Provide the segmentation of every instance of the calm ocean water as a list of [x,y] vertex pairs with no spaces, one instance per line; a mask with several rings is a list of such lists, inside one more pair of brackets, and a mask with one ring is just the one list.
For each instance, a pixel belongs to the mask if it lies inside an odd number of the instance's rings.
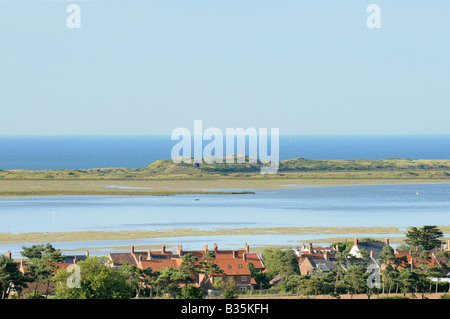
[[[0,136],[0,169],[28,169],[35,170],[58,169],[78,169],[114,167],[141,168],[159,159],[170,159],[171,150],[177,141],[171,141],[170,136]],[[312,159],[344,159],[359,158],[370,159],[395,158],[450,159],[450,135],[392,136],[289,136],[280,136],[280,160],[302,157]],[[206,140],[203,146],[207,144]]]

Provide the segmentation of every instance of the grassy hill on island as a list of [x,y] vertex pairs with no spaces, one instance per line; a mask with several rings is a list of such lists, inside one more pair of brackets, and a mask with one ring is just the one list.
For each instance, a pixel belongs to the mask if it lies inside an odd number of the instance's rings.
[[32,171],[28,170],[0,170],[0,180],[92,180],[134,180],[169,179],[194,179],[246,177],[251,178],[331,178],[398,179],[431,179],[435,178],[442,179],[450,178],[450,160],[394,159],[367,160],[363,159],[333,160],[314,160],[302,158],[280,161],[278,173],[273,175],[260,175],[261,162],[249,163],[246,156],[246,163],[217,163],[209,164],[204,162],[197,164],[188,164],[184,163],[176,164],[170,159],[158,160],[143,168],[134,169],[118,168],[72,169]]

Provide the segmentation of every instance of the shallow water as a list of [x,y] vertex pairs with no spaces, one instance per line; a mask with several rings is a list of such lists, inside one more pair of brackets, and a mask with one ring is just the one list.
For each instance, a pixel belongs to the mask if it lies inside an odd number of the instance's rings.
[[212,229],[219,228],[305,226],[341,227],[360,226],[390,226],[403,227],[426,224],[449,225],[450,199],[450,183],[440,184],[365,185],[292,188],[269,190],[253,190],[256,194],[224,195],[131,196],[78,196],[58,197],[0,198],[0,232],[46,232],[100,230],[154,230],[176,228]]
[[[295,187],[272,190],[253,190],[256,194],[224,195],[131,196],[107,196],[91,197],[87,196],[16,198],[0,198],[0,232],[43,232],[105,230],[157,230],[179,228],[190,228],[204,230],[223,228],[281,227],[285,226],[302,227],[318,226],[327,227],[357,227],[390,226],[401,227],[431,225],[449,225],[450,207],[450,183],[439,184],[364,185],[346,186],[310,187],[299,188]],[[302,239],[297,235],[245,235],[253,237],[224,236],[223,245],[243,245],[244,242],[252,240],[254,245],[279,244]],[[149,245],[162,240],[167,244],[173,240],[179,240],[173,245],[188,242],[202,241],[200,250],[205,242],[218,242],[221,237],[192,236],[172,239],[146,239],[138,241]],[[91,243],[80,242],[58,243],[61,247],[69,245],[71,248],[104,245],[96,241]],[[108,240],[107,246],[116,246],[129,245],[130,241],[113,242]],[[7,250],[7,246],[1,245],[0,251]],[[306,235],[310,240],[315,238],[310,235]],[[330,235],[335,238],[341,235]]]

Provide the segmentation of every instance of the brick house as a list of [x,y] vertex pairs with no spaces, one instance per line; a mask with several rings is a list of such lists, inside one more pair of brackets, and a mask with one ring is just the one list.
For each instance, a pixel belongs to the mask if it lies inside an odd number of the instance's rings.
[[[256,269],[265,269],[262,261],[257,253],[251,253],[247,244],[243,250],[219,250],[217,244],[216,243],[211,251],[216,257],[211,261],[224,271],[224,275],[213,275],[209,277],[203,274],[192,272],[191,275],[196,285],[204,289],[212,289],[215,278],[222,277],[226,281],[232,278],[236,281],[239,291],[252,289],[252,285],[257,284],[251,276],[248,266],[249,262],[253,263]],[[183,251],[182,245],[178,245],[176,253],[166,250],[164,245],[160,251],[153,251],[139,252],[135,251],[132,245],[129,253],[112,253],[108,254],[110,267],[119,267],[125,263],[132,264],[142,269],[150,268],[156,272],[167,267],[178,268],[182,263],[182,257],[187,254],[191,254],[198,259],[197,264],[201,264],[203,255],[208,251],[208,246],[204,244],[204,250]]]
[[328,251],[324,251],[324,253],[313,253],[315,254],[304,253],[299,259],[299,267],[301,275],[312,275],[314,272],[327,273],[338,267],[334,264],[337,260],[334,253],[328,253]]

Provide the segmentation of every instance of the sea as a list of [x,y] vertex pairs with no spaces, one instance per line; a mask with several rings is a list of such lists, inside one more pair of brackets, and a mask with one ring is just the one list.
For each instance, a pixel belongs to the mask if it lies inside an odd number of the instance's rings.
[[[311,226],[338,227],[358,227],[393,226],[401,229],[428,224],[450,225],[450,183],[374,185],[322,186],[307,187],[287,182],[279,189],[253,190],[256,194],[226,195],[129,196],[79,196],[0,198],[0,233],[60,232],[77,231],[161,230],[179,228],[210,230],[221,228],[307,227]],[[169,136],[0,136],[0,169],[28,169],[35,170],[58,169],[80,169],[112,167],[141,168],[156,160],[170,158],[171,149],[177,141],[172,141]],[[393,158],[450,159],[450,136],[280,136],[280,160],[302,157],[313,159],[342,159],[361,158],[370,159]],[[204,244],[216,243],[223,249],[240,248],[246,243],[252,246],[277,245],[301,245],[303,241],[336,237],[332,234],[284,235],[269,233],[258,235],[195,236],[65,242],[51,242],[57,248],[74,252],[78,249],[89,249],[91,255],[106,255],[110,247],[123,247],[126,252],[130,245],[140,246],[151,245],[183,245],[184,249],[202,249]],[[22,245],[28,246],[37,242],[0,244],[0,254],[9,250],[19,259]],[[379,237],[394,237],[400,234],[343,234],[338,236]],[[118,187],[112,182],[103,182],[102,187]]]
[[[2,135],[0,139],[0,169],[6,170],[15,169],[38,170],[63,169],[79,169],[116,167],[131,168],[142,168],[157,160],[171,158],[171,150],[178,140],[172,140],[169,135],[147,136],[12,136]],[[450,135],[300,135],[280,135],[279,140],[279,159],[283,160],[301,157],[311,159],[351,159],[355,158],[366,159],[401,158],[424,159],[450,159]],[[204,140],[203,147],[210,142]],[[248,155],[248,146],[245,151]]]

